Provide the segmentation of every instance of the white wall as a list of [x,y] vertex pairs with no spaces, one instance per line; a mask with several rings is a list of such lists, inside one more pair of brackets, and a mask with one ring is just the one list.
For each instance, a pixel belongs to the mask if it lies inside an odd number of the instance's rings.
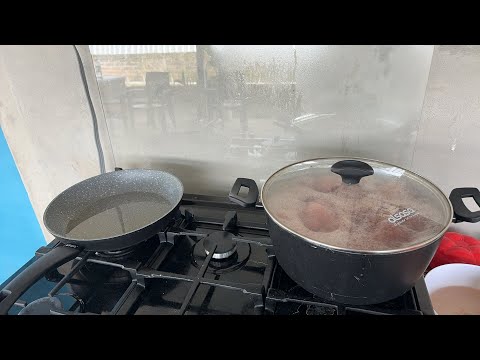
[[[73,46],[0,46],[0,124],[14,158],[40,224],[47,240],[51,240],[52,236],[44,229],[42,218],[44,210],[53,197],[69,186],[86,178],[100,173],[98,158],[94,141],[92,122]],[[100,112],[99,120],[107,168],[112,168],[109,143],[104,136],[105,124]]]
[[[448,196],[453,187],[480,187],[480,140],[480,46],[435,46],[430,73],[414,155],[412,165],[414,170],[427,177],[441,187]],[[480,238],[480,223],[474,224],[461,223],[451,228]]]

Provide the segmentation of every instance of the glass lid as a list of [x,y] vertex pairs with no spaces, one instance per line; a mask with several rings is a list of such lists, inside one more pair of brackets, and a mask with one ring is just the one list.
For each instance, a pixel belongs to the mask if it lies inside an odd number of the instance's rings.
[[341,250],[364,252],[400,252],[420,247],[438,239],[448,227],[452,219],[452,209],[449,200],[434,184],[422,177],[409,171],[393,165],[372,160],[353,158],[325,158],[305,161],[293,164],[274,173],[264,184],[261,195],[264,208],[273,220],[283,228],[314,243]]

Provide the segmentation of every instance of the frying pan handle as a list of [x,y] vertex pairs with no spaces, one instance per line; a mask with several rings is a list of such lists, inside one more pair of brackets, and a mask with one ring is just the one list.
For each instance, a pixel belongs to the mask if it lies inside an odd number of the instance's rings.
[[364,162],[355,160],[344,160],[337,162],[331,166],[331,171],[341,176],[342,178],[342,182],[346,184],[358,184],[362,177],[373,175],[374,171],[372,167],[368,164]]
[[456,188],[451,191],[449,198],[453,208],[454,214],[454,223],[465,222],[469,222],[474,223],[480,221],[480,211],[473,212],[469,210],[463,202],[463,198],[473,197],[476,203],[480,206],[480,191],[476,188]]
[[[229,194],[229,199],[233,202],[244,207],[251,207],[255,206],[258,199],[259,191],[256,183],[254,180],[246,178],[237,178]],[[248,194],[244,197],[240,195],[239,196],[239,192],[242,186],[248,188],[249,190]]]
[[58,246],[36,260],[17,276],[0,291],[0,315],[7,315],[11,307],[26,290],[27,290],[47,272],[75,258],[84,249],[69,244],[66,246]]

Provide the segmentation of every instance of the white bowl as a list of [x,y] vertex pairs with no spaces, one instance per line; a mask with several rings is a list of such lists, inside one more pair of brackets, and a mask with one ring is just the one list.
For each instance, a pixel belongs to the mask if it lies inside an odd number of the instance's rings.
[[[425,278],[426,287],[430,295],[439,289],[454,286],[458,286],[467,287],[480,290],[480,266],[468,264],[462,264],[456,263],[454,264],[448,264],[437,267],[428,272]],[[463,305],[459,298],[452,297],[452,302],[460,308]],[[435,305],[432,300],[432,305],[435,311]]]

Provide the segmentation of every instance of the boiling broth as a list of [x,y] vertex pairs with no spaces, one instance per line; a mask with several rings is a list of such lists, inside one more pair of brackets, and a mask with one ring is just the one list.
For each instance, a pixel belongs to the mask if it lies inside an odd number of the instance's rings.
[[[369,177],[364,179],[357,185],[344,185],[339,176],[332,174],[322,175],[322,169],[309,169],[304,175],[301,170],[284,176],[270,185],[264,195],[264,204],[269,210],[273,217],[279,219],[281,223],[296,233],[321,243],[347,249],[358,250],[390,250],[412,246],[430,238],[443,229],[442,213],[432,205],[432,201],[421,199],[410,191],[405,191],[406,181],[402,179],[392,179],[387,185],[383,183],[382,193],[376,186],[371,184],[375,179]],[[395,225],[388,221],[389,217],[411,207],[415,208],[412,214],[407,214]],[[316,210],[307,215],[311,209]]]

